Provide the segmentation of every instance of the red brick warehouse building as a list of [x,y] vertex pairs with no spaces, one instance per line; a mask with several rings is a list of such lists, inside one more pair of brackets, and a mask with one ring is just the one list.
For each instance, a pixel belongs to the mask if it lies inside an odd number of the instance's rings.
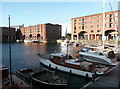
[[60,38],[61,38],[61,27],[63,26],[56,24],[47,23],[45,24],[40,24],[32,26],[24,27],[20,28],[22,35],[22,39],[25,40],[41,41],[55,41]]
[[[100,13],[96,14],[85,16],[73,18],[71,19],[72,29],[72,34],[71,32],[72,36],[72,40],[102,40],[102,36],[103,32],[102,33],[103,27],[103,13]],[[115,40],[118,34],[119,31],[120,33],[120,21],[118,17],[120,16],[120,10],[116,10],[116,11],[105,12],[105,25],[104,23],[105,30],[104,35],[105,33],[105,40]]]
[[[3,42],[9,42],[9,38],[10,40],[9,35],[9,27],[0,27],[0,40]],[[11,41],[14,42],[16,41],[16,33],[15,28],[10,28],[10,33]]]

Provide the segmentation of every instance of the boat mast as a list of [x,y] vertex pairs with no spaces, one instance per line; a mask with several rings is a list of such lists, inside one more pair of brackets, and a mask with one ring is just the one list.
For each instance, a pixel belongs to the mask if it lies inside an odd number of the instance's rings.
[[11,57],[11,37],[10,24],[10,14],[8,18],[9,24],[9,59],[10,65],[9,63],[10,69],[10,86],[12,83],[12,70]]
[[[65,36],[66,34],[66,41],[67,39],[67,25],[66,27],[66,31]],[[68,55],[68,42],[67,45],[67,50],[66,54]]]
[[[113,17],[115,24],[115,31],[118,32],[118,26],[116,22],[115,16],[113,11],[112,6],[109,0],[109,5],[111,9],[113,16]],[[120,35],[117,35],[116,38],[116,47],[118,44],[118,36]],[[119,48],[118,47],[118,49],[119,49]]]
[[65,38],[67,39],[67,28],[66,26]]
[[103,0],[103,26],[102,33],[102,37],[103,47],[102,45],[103,48],[101,49],[104,49],[105,43],[105,1]]
[[68,43],[67,46],[67,50],[66,54],[68,55]]

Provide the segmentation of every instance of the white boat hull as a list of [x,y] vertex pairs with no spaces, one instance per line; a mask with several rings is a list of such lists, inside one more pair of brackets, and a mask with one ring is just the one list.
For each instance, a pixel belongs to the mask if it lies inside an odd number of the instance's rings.
[[79,52],[79,53],[82,57],[84,59],[88,61],[99,63],[103,64],[112,65],[112,61],[108,58],[102,55],[100,56],[101,55],[96,55],[91,53],[83,52]]
[[59,65],[58,65],[54,63],[49,60],[41,58],[39,58],[41,64],[42,64],[48,67],[62,71],[69,73],[71,73],[77,75],[84,76],[85,78],[87,74],[89,78],[92,78],[94,74],[94,73],[80,70],[75,69],[66,67]]

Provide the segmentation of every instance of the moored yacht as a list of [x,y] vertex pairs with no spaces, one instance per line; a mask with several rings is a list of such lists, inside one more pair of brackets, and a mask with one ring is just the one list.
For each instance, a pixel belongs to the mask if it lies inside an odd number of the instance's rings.
[[63,40],[61,43],[61,46],[64,46],[69,44],[69,40],[65,39],[67,40]]
[[94,63],[89,62],[80,60],[81,59],[73,59],[72,56],[69,56],[65,54],[60,53],[56,53],[50,54],[50,57],[46,59],[47,58],[44,58],[39,52],[38,56],[39,54],[39,59],[41,64],[47,66],[47,67],[62,71],[77,75],[83,76],[86,77],[86,76],[90,78],[91,78],[95,75],[103,75],[109,72],[110,68],[110,67],[105,65]]
[[98,50],[94,50],[97,48],[86,47],[85,48],[81,48],[78,53],[80,54],[80,58],[81,58],[87,61],[99,63],[109,65],[117,65],[118,64],[116,59],[115,61],[116,58],[115,57],[113,58],[110,57],[111,55],[113,57],[114,55],[114,53],[112,54],[107,54],[112,52],[113,51],[106,52],[106,53],[102,51]]

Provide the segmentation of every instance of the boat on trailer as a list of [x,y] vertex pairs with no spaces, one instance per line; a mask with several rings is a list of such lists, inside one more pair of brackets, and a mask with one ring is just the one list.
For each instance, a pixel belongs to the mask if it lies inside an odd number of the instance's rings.
[[44,58],[44,56],[42,56],[39,52],[38,54],[40,63],[43,65],[47,66],[47,67],[62,71],[73,74],[82,76],[90,78],[93,78],[93,76],[98,75],[102,75],[107,74],[110,70],[111,68],[107,65],[100,64],[96,63],[89,62],[78,59],[73,59],[72,56],[61,53],[56,53],[50,54],[49,58]]

